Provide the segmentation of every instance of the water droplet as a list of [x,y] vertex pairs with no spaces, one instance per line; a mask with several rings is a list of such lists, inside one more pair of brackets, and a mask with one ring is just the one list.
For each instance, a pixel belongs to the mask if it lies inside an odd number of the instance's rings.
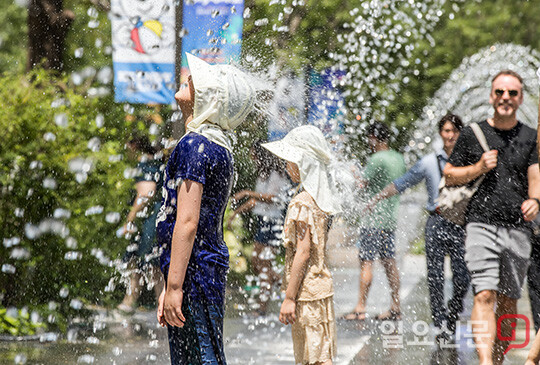
[[54,190],[58,187],[57,186],[56,180],[50,177],[48,177],[43,180],[43,187],[49,189]]
[[178,34],[180,38],[182,38],[188,35],[189,33],[187,29],[186,28],[182,28],[179,32],[179,34]]
[[40,231],[39,227],[36,226],[29,223],[26,223],[25,226],[25,233],[26,237],[32,240],[35,239],[41,235],[41,231]]
[[97,78],[99,82],[103,84],[107,84],[111,82],[113,77],[113,72],[111,67],[107,66],[103,68],[97,73]]
[[19,244],[20,242],[20,238],[18,237],[13,237],[11,238],[4,238],[3,243],[3,244],[6,248],[10,248],[11,247]]
[[70,106],[70,104],[68,100],[63,98],[58,98],[51,102],[51,107],[53,108],[57,108],[61,106]]
[[66,240],[66,247],[70,249],[76,249],[78,246],[76,239],[72,237],[68,237]]
[[87,181],[88,177],[87,173],[83,172],[79,172],[75,174],[75,180],[80,184],[82,184]]
[[80,300],[76,299],[72,299],[70,302],[70,307],[71,307],[76,310],[78,310],[82,309],[83,305],[83,304]]
[[30,253],[27,249],[23,248],[15,248],[11,251],[10,256],[10,258],[18,260],[25,260],[30,258]]
[[96,345],[100,343],[100,341],[97,337],[91,336],[86,339],[87,344],[88,343],[91,344]]
[[88,142],[87,147],[93,152],[97,152],[99,151],[101,146],[101,142],[99,138],[97,137],[92,137]]
[[103,206],[99,205],[98,205],[88,208],[85,212],[85,216],[89,216],[93,215],[100,214],[103,212]]
[[59,219],[66,218],[66,219],[71,217],[71,213],[69,210],[61,208],[56,208],[53,214],[53,216],[54,218]]
[[92,18],[97,18],[99,15],[99,13],[96,8],[92,7],[89,7],[87,11],[87,15]]
[[17,354],[14,359],[14,364],[17,365],[23,365],[27,363],[27,358],[25,354],[19,353],[21,354]]
[[64,254],[64,260],[71,261],[80,260],[82,257],[82,253],[81,253],[77,251],[69,251]]
[[73,343],[77,342],[78,332],[78,331],[79,330],[71,328],[73,329],[69,329],[66,335],[66,338],[68,342]]
[[46,132],[43,136],[44,140],[48,142],[57,140],[56,139],[56,135],[54,133],[50,132]]
[[254,22],[254,25],[257,26],[263,26],[268,24],[269,22],[270,21],[266,18],[261,18],[263,19],[259,19]]
[[157,135],[159,132],[159,125],[154,123],[149,127],[148,133],[151,135]]
[[43,163],[41,161],[37,161],[35,160],[30,163],[29,168],[33,170],[34,169],[41,169],[43,167]]
[[10,274],[14,274],[16,271],[16,267],[10,264],[3,264],[1,270],[4,273]]
[[64,113],[60,113],[56,115],[55,114],[54,120],[55,124],[60,127],[67,127],[68,123],[68,118],[66,114]]
[[82,58],[84,51],[85,50],[81,47],[76,49],[75,48],[74,54],[75,58]]
[[40,342],[56,342],[58,339],[58,334],[56,333],[49,332],[42,334],[40,337]]
[[119,222],[121,217],[119,212],[111,212],[105,215],[105,221],[109,223],[114,224]]
[[87,354],[83,355],[78,357],[80,358],[77,359],[77,363],[88,364],[93,364],[95,360],[94,356]]
[[104,117],[102,114],[98,114],[96,117],[95,122],[96,126],[99,128],[103,127],[105,118]]

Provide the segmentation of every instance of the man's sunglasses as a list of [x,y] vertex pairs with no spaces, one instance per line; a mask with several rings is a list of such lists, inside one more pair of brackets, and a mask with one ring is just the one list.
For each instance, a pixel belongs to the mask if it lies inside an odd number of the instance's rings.
[[504,92],[507,91],[510,97],[514,97],[518,96],[519,92],[518,90],[499,89],[498,89],[495,89],[494,91],[497,96],[499,97],[503,96]]

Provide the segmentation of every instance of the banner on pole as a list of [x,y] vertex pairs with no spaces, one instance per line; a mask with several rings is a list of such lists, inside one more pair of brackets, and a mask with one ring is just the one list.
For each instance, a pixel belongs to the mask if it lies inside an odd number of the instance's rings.
[[185,81],[189,73],[185,53],[190,53],[212,64],[221,64],[240,60],[244,5],[243,0],[190,0],[184,2],[183,8],[182,51],[181,74],[181,82]]
[[345,75],[345,71],[334,71],[327,69],[322,72],[318,73],[313,70],[309,70],[308,75],[308,111],[307,122],[318,127],[327,135],[339,135],[344,133],[344,122],[345,114],[344,110],[345,100],[340,90],[335,84]]
[[116,102],[145,103],[155,103],[168,104],[174,102],[175,84],[175,11],[173,0],[155,0],[151,1],[133,0],[111,0],[111,10],[110,15],[112,27],[113,59],[115,98]]

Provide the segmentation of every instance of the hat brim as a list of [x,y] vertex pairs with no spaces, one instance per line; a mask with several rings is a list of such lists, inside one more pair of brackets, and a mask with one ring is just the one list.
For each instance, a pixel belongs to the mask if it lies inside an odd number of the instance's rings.
[[186,57],[189,69],[195,89],[203,88],[203,87],[207,86],[208,80],[214,80],[217,76],[215,71],[215,67],[201,59],[191,54],[186,52]]
[[298,164],[301,159],[301,152],[294,147],[286,143],[282,140],[271,142],[260,144],[265,148],[278,157],[285,160]]

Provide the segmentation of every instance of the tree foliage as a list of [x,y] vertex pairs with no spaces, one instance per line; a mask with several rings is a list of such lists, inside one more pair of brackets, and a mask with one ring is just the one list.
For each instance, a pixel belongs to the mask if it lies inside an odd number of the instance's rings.
[[0,276],[0,306],[39,309],[45,314],[52,307],[55,314],[51,324],[63,326],[62,319],[80,314],[78,303],[104,304],[111,295],[105,290],[114,273],[114,260],[121,256],[129,242],[116,237],[115,232],[123,222],[129,207],[132,182],[125,174],[129,172],[129,163],[124,160],[124,144],[130,134],[136,130],[148,130],[141,118],[127,118],[123,106],[114,103],[111,97],[92,98],[83,94],[64,79],[59,80],[46,71],[38,71],[22,76],[4,76],[0,81],[0,128],[3,132],[3,141],[0,147],[0,234],[2,265]]

